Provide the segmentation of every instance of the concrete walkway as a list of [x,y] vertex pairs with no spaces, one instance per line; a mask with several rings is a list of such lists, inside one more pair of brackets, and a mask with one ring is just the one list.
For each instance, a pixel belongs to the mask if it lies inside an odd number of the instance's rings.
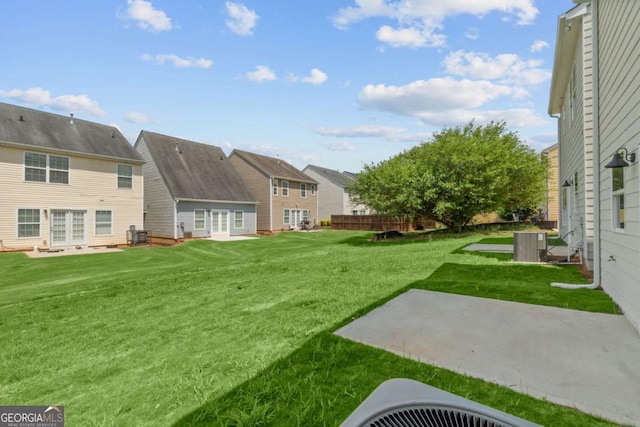
[[420,290],[413,289],[401,295],[337,331],[338,335],[424,362],[506,386],[516,391],[564,405],[620,423],[640,426],[640,336],[624,316],[593,313]]

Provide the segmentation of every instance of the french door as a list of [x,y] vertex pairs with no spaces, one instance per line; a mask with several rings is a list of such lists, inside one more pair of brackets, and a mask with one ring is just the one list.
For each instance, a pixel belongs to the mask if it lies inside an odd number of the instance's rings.
[[87,212],[78,210],[51,210],[50,227],[50,241],[52,247],[64,247],[87,244],[86,227]]
[[211,210],[211,236],[229,236],[229,210]]

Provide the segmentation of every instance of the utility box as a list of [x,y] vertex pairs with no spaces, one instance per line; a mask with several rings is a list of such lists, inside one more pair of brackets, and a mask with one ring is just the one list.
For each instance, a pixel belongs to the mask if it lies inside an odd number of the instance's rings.
[[514,253],[513,260],[519,262],[542,262],[546,260],[548,247],[547,246],[547,234],[544,232],[514,232]]

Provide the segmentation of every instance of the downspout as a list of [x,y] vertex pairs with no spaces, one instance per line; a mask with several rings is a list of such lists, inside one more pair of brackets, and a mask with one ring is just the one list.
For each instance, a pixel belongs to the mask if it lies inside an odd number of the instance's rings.
[[178,235],[177,231],[178,227],[177,220],[177,207],[178,199],[174,199],[173,201],[174,205],[173,213],[174,215],[174,219],[173,223],[175,224],[174,231],[174,240],[176,240],[178,239]]
[[591,0],[592,28],[592,45],[593,95],[593,184],[594,222],[594,252],[593,283],[589,284],[577,284],[551,283],[551,286],[566,289],[599,289],[601,282],[601,250],[600,207],[600,149],[599,126],[599,65],[598,61],[599,57],[598,52],[598,0]]
[[[273,207],[273,183],[275,179],[272,175],[269,181],[269,187],[268,191],[269,197],[269,232],[273,231],[273,214],[274,216]],[[256,210],[257,212],[257,207]]]

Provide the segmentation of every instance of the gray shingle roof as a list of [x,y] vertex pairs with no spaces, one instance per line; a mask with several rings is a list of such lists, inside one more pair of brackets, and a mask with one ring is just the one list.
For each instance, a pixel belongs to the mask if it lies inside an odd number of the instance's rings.
[[257,203],[249,190],[245,185],[239,174],[229,161],[221,148],[214,146],[159,134],[142,130],[136,146],[142,137],[146,143],[154,163],[159,170],[173,198],[181,199],[246,202]]
[[338,186],[344,187],[355,180],[355,176],[347,172],[341,172],[319,166],[312,165],[308,165],[304,170],[311,170],[319,175],[323,176],[332,183]]
[[267,175],[275,178],[307,183],[318,183],[310,177],[283,160],[240,150],[234,149],[230,156],[237,155]]
[[4,103],[0,103],[0,142],[13,143],[45,149],[59,150],[70,153],[80,153],[85,155],[114,158],[138,162],[143,162],[140,156],[117,128],[84,120],[17,106]]

